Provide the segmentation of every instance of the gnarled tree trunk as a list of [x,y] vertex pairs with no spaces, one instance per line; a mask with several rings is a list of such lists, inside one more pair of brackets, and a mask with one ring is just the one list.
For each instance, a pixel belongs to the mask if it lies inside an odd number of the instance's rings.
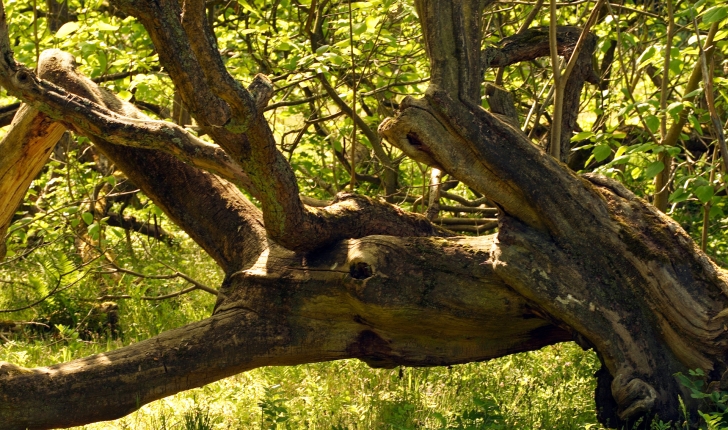
[[[488,1],[416,1],[432,66],[432,84],[423,99],[406,98],[397,115],[380,125],[380,134],[411,157],[441,169],[491,199],[499,208],[499,234],[480,238],[453,237],[424,218],[371,199],[344,194],[324,209],[303,205],[291,168],[281,154],[261,113],[270,96],[270,81],[260,76],[246,90],[223,67],[205,24],[204,0],[186,0],[184,16],[177,0],[122,0],[111,2],[144,23],[186,107],[219,146],[206,144],[175,125],[148,119],[75,72],[72,58],[57,50],[47,54],[56,64],[44,81],[14,62],[0,8],[0,84],[38,111],[80,134],[86,135],[210,254],[227,273],[212,317],[118,350],[44,368],[26,369],[5,362],[0,365],[0,422],[9,429],[66,427],[123,416],[148,402],[255,367],[357,358],[378,367],[443,365],[488,359],[572,339],[597,351],[603,363],[597,394],[600,420],[615,425],[658,414],[662,420],[677,420],[679,394],[694,414],[697,406],[672,375],[695,367],[705,369],[711,382],[722,379],[725,368],[728,280],[676,223],[614,181],[592,175],[580,177],[530,142],[521,131],[479,107],[482,67],[507,63],[507,50],[480,52],[479,17]],[[246,188],[261,201],[260,212],[228,180]],[[35,131],[48,130],[48,121],[39,123]],[[577,87],[590,75],[581,70]]]

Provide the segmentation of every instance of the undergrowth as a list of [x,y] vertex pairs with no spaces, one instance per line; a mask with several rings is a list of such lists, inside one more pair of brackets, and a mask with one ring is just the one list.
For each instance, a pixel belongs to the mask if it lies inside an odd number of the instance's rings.
[[[267,367],[244,373],[146,405],[136,412],[122,419],[80,427],[84,429],[137,429],[141,430],[176,429],[495,429],[600,429],[594,411],[594,373],[600,364],[593,352],[585,352],[573,343],[550,346],[538,352],[522,353],[483,363],[473,363],[449,367],[373,369],[356,359],[288,367]],[[46,365],[71,358],[81,356],[119,346],[117,342],[76,345],[71,340],[57,343],[37,342],[11,342],[0,349],[0,359],[27,366]]]

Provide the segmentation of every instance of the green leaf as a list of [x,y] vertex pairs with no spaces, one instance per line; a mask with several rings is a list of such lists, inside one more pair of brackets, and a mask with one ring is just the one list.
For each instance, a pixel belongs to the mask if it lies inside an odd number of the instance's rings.
[[669,146],[664,150],[672,157],[674,157],[678,155],[682,152],[682,148],[680,147],[673,146]]
[[682,70],[684,63],[681,59],[672,59],[669,65],[669,69],[672,73],[676,74],[680,74]]
[[590,131],[582,131],[575,135],[571,138],[571,142],[576,142],[584,140],[592,137],[596,134]]
[[718,5],[710,8],[706,10],[703,14],[703,24],[710,24],[721,21],[728,16],[728,6],[724,5]]
[[660,120],[657,116],[653,115],[648,115],[646,116],[645,117],[645,122],[646,124],[653,133],[657,131],[659,128],[660,124]]
[[677,120],[678,118],[679,113],[684,109],[684,105],[680,102],[676,102],[669,105],[666,110],[668,114],[670,114],[673,119],[673,120]]
[[654,177],[664,169],[664,163],[660,161],[656,161],[647,166],[645,170],[645,175],[647,179],[650,179]]
[[637,62],[640,66],[641,67],[642,66],[652,58],[654,57],[657,51],[654,45],[651,45],[640,55],[637,61]]
[[55,37],[60,39],[64,38],[74,32],[80,28],[80,23],[73,21],[66,23],[62,25],[56,33]]
[[688,199],[690,195],[688,192],[681,188],[679,188],[669,196],[669,201],[672,203],[677,203],[682,202]]
[[98,223],[94,223],[90,225],[89,226],[87,230],[89,235],[94,239],[98,239],[100,230],[100,226]]
[[375,16],[371,16],[366,19],[366,21],[367,31],[371,32],[375,32],[381,20],[381,17]]
[[87,225],[91,225],[93,222],[93,216],[90,212],[86,212],[82,214],[82,218]]
[[630,103],[622,107],[618,113],[617,112],[617,116],[622,116],[624,115],[634,107],[634,104]]
[[330,62],[338,66],[344,64],[345,60],[342,56],[338,55],[334,55],[329,58],[329,60]]
[[695,131],[700,135],[702,136],[703,135],[701,123],[699,122],[698,118],[693,115],[689,115],[688,118]]
[[612,152],[610,146],[606,144],[601,144],[603,145],[598,145],[594,147],[593,152],[596,162],[600,162],[604,160],[610,156]]
[[710,218],[714,218],[719,217],[723,218],[724,216],[721,206],[715,205],[713,205],[710,209],[709,216]]
[[706,203],[711,200],[714,194],[714,190],[713,186],[709,185],[705,185],[703,186],[697,187],[694,191],[695,194],[702,203]]
[[120,27],[116,26],[103,22],[104,21],[99,21],[90,28],[100,31],[117,31]]
[[118,92],[117,96],[122,99],[126,101],[129,101],[133,96],[134,95],[130,92],[126,90],[123,90]]
[[703,92],[703,88],[699,88],[695,90],[690,92],[691,93],[686,94],[683,96],[683,100],[685,100],[691,98],[692,98]]

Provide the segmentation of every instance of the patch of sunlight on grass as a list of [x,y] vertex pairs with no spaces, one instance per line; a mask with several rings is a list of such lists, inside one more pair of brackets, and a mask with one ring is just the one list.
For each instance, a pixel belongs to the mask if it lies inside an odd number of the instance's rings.
[[165,429],[417,429],[526,429],[601,429],[596,420],[593,397],[595,381],[592,375],[600,365],[594,353],[583,351],[572,342],[552,346],[536,352],[518,354],[487,362],[445,367],[423,368],[372,369],[355,359],[290,367],[267,367],[241,374],[146,405],[136,412],[122,419],[80,427],[87,430],[116,429],[154,430]]

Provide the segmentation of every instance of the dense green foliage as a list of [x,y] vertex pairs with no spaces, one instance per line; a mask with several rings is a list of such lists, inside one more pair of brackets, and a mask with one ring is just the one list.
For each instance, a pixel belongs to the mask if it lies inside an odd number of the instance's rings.
[[[164,300],[143,300],[179,291],[190,285],[177,271],[213,288],[221,283],[222,273],[196,245],[80,135],[64,137],[22,205],[6,239],[9,256],[0,265],[0,320],[40,323],[0,327],[0,359],[26,366],[46,365],[121,346],[210,315],[214,297],[199,290]],[[428,63],[412,1],[384,0],[351,3],[302,0],[209,1],[219,48],[232,75],[247,84],[257,72],[271,76],[277,88],[267,117],[297,174],[302,194],[324,200],[351,186],[352,143],[357,177],[355,192],[386,198],[410,211],[426,211],[431,169],[405,157],[385,142],[372,141],[379,123],[394,112],[403,95],[420,95],[427,87]],[[353,361],[286,368],[260,369],[150,405],[115,424],[99,424],[88,428],[475,428],[598,428],[593,410],[591,374],[599,367],[595,356],[572,345],[559,345],[538,353],[521,354],[488,363],[429,369],[373,370]],[[666,167],[660,153],[674,157],[668,210],[720,265],[728,265],[728,197],[711,109],[722,124],[728,116],[728,29],[719,29],[709,75],[695,92],[684,91],[693,68],[698,67],[707,28],[726,19],[728,7],[719,0],[675,1],[675,30],[668,53],[666,1],[629,1],[607,8],[592,31],[599,37],[594,68],[604,78],[600,87],[586,85],[574,144],[582,155],[575,168],[613,176],[647,199],[655,193],[654,178]],[[68,0],[68,16],[48,15],[48,3],[34,0],[5,0],[16,59],[33,66],[44,49],[56,47],[75,54],[81,71],[153,116],[177,122],[184,116],[174,104],[174,90],[143,27],[102,0]],[[486,72],[485,81],[498,83],[514,95],[522,129],[541,146],[550,125],[551,61],[546,58]],[[483,21],[486,44],[495,44],[518,31],[534,4],[502,1],[490,7]],[[559,25],[583,25],[593,2],[560,3]],[[146,225],[149,235],[110,225],[110,216],[121,213]],[[663,145],[665,131],[684,114],[687,122],[676,145]],[[446,206],[483,197],[458,183],[449,192],[461,200],[441,201]],[[396,169],[395,193],[386,193],[384,170]],[[358,126],[342,110],[353,105],[368,129]],[[545,5],[530,26],[549,25]],[[478,212],[451,209],[455,217],[478,217]],[[661,100],[661,86],[666,73],[668,94]],[[112,310],[99,305],[110,301],[119,305]],[[2,106],[17,101],[0,96]],[[714,96],[705,98],[706,82]],[[196,133],[194,123],[182,123]]]

